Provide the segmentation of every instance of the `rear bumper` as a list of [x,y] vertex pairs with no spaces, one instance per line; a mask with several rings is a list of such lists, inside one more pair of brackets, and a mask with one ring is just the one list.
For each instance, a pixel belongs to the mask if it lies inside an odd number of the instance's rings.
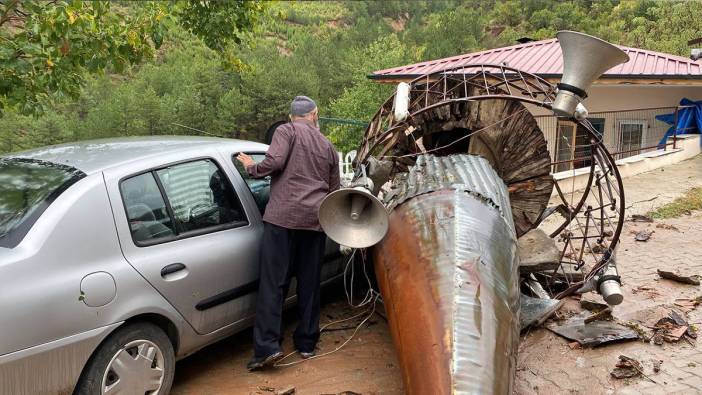
[[43,344],[0,356],[0,395],[48,394],[71,395],[81,372],[91,354],[107,335],[122,323],[115,323]]

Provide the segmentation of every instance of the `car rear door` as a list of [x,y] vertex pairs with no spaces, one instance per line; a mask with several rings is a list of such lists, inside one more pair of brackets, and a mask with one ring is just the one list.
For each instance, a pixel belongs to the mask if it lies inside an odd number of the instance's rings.
[[129,263],[137,270],[179,311],[198,333],[205,334],[253,315],[258,274],[257,261],[262,228],[259,216],[251,216],[253,209],[239,198],[245,187],[236,174],[224,170],[216,156],[192,159],[150,169],[116,179],[114,174],[105,173],[124,255]]
[[[249,176],[239,161],[235,159],[236,153],[232,152],[224,151],[222,153],[230,159],[229,163],[232,164],[247,186],[251,196],[260,212],[261,217],[263,215],[270,196],[270,177],[266,177],[258,179],[254,179]],[[343,270],[343,264],[340,252],[339,244],[327,238],[326,241],[321,277],[322,283],[339,275]],[[257,163],[262,161],[265,157],[265,152],[246,152]],[[289,292],[288,297],[294,296],[296,291],[295,286],[294,279]]]

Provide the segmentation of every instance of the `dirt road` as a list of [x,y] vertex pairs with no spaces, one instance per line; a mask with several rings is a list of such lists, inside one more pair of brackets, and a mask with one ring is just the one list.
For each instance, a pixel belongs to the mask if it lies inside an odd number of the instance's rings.
[[[217,394],[275,394],[270,389],[280,390],[292,386],[296,387],[296,394],[335,394],[346,391],[364,394],[402,394],[402,386],[399,367],[386,322],[378,315],[374,315],[346,346],[337,352],[321,358],[309,360],[295,365],[264,372],[248,373],[245,366],[252,353],[251,329],[245,332],[208,347],[178,363],[172,395]],[[354,316],[366,310],[356,310],[349,308],[342,290],[328,290],[323,300],[322,323],[330,322]],[[322,333],[318,353],[334,350],[350,336],[366,314],[356,319],[329,327],[334,331]],[[289,352],[294,350],[290,336],[295,327],[294,313],[289,311],[286,318],[286,338],[284,342],[284,351]],[[296,354],[283,361],[283,363],[300,361]]]

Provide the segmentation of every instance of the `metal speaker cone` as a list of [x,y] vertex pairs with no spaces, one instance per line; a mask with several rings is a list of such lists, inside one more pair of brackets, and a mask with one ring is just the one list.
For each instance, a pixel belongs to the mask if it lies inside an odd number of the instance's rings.
[[327,236],[339,244],[354,248],[365,248],[377,244],[386,235],[388,228],[388,214],[383,204],[367,189],[363,187],[355,187],[353,188],[344,188],[333,192],[326,196],[319,209],[319,222]]
[[561,82],[557,84],[559,89],[552,107],[553,112],[559,116],[573,117],[578,104],[587,97],[587,91],[593,82],[605,72],[615,66],[629,61],[629,56],[619,48],[601,39],[578,32],[568,31],[559,31],[557,35],[563,55],[563,73]]

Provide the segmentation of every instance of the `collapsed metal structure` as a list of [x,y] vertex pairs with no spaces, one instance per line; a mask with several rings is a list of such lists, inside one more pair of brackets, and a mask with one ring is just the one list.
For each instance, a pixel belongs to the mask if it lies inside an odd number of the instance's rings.
[[[518,317],[520,288],[526,279],[519,279],[516,254],[517,238],[540,226],[546,229],[561,252],[556,269],[531,276],[556,299],[582,289],[602,289],[601,284],[618,280],[613,258],[623,224],[624,200],[622,182],[613,159],[603,144],[602,137],[587,120],[577,121],[588,133],[591,164],[586,187],[580,191],[563,191],[550,174],[551,163],[543,134],[526,106],[550,108],[556,97],[556,88],[543,78],[501,65],[475,65],[451,69],[419,77],[410,83],[409,117],[400,121],[395,118],[395,96],[389,98],[374,116],[357,151],[357,179],[367,174],[390,212],[388,234],[373,250],[376,272],[402,368],[407,393],[505,393],[512,392],[519,330]],[[554,187],[558,193],[557,203],[548,205]]]

